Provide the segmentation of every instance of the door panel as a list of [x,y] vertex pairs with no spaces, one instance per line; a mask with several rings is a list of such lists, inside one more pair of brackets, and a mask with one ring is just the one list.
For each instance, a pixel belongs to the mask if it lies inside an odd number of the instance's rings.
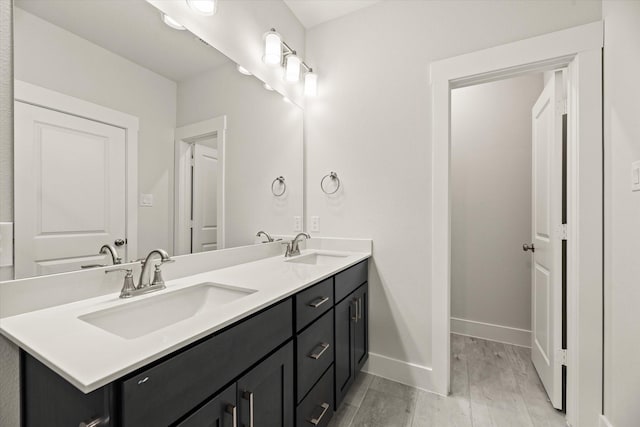
[[356,293],[356,298],[358,298],[357,312],[356,316],[358,320],[355,322],[354,341],[354,350],[355,370],[356,376],[368,358],[368,331],[367,327],[368,323],[368,284],[364,284]]
[[[103,244],[112,244],[117,239],[125,239],[126,203],[125,171],[126,159],[126,141],[123,129],[41,107],[15,102],[15,218],[15,274],[17,278],[75,270],[86,264],[110,264],[110,258],[97,252]],[[126,260],[126,247],[122,245],[120,256]]]
[[217,249],[217,236],[218,232],[217,223],[217,191],[218,167],[217,150],[210,147],[199,144],[194,144],[193,148],[194,152],[193,211],[193,238],[192,251],[193,253],[213,250]]
[[356,303],[353,294],[335,306],[335,368],[335,410],[339,407],[342,400],[354,380],[355,375],[354,370],[354,366],[353,339],[355,330],[354,326],[354,322],[356,311]]
[[562,221],[562,104],[562,72],[556,72],[546,85],[542,93],[532,109],[532,174],[532,239],[535,250],[532,254],[532,360],[550,399],[554,407],[560,408],[562,404],[562,384],[560,359],[558,355],[562,344],[562,313],[561,309],[562,297],[562,242],[560,232]]

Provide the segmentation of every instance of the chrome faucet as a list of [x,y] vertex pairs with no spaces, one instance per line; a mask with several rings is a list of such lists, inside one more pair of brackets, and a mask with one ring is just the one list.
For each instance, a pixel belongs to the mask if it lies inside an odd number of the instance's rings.
[[118,255],[117,251],[115,247],[109,244],[104,244],[100,249],[99,253],[107,255],[108,254],[110,255],[112,260],[112,264],[116,265],[122,263],[122,258],[118,256]]
[[293,256],[300,255],[299,242],[300,238],[303,237],[307,239],[311,238],[309,234],[303,232],[298,234],[297,234],[292,241],[288,244],[287,243],[287,248],[285,253],[285,257],[289,257]]
[[[166,288],[161,274],[160,265],[166,263],[173,261],[165,250],[161,249],[153,249],[142,262],[142,267],[137,287],[134,283],[132,269],[126,268],[116,268],[105,270],[105,274],[122,270],[126,273],[122,289],[120,294],[120,298],[128,298],[134,296],[156,291],[161,290]],[[148,270],[151,264],[151,259],[156,255],[160,255],[160,264],[156,264],[153,279],[150,284]]]
[[[256,237],[261,237],[259,236],[263,235],[267,238],[267,242],[275,242],[274,241],[274,240],[267,232],[260,230],[256,235]],[[267,243],[266,242],[262,242],[265,243]]]
[[161,249],[155,249],[151,250],[143,262],[142,260],[142,268],[141,270],[137,288],[139,289],[151,286],[155,286],[158,285],[164,287],[164,282],[161,276],[159,266],[157,263],[155,266],[154,277],[153,281],[150,280],[150,276],[147,272],[151,265],[150,261],[154,255],[159,255],[161,259],[161,264],[173,262],[169,255],[165,250]]

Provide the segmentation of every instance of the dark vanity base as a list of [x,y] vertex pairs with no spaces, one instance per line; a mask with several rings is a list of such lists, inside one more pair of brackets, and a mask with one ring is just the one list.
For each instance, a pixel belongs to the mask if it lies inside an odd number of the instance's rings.
[[25,352],[21,350],[22,402],[22,425],[26,427],[46,426],[61,427],[90,425],[95,426],[221,426],[262,425],[278,427],[326,426],[368,357],[368,310],[367,259],[315,285],[103,387],[86,395],[57,374]]

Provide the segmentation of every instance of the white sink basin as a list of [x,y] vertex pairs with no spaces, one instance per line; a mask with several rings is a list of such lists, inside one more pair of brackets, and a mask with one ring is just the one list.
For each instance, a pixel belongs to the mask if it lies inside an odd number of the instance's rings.
[[252,289],[238,288],[209,282],[205,282],[172,292],[158,294],[148,298],[119,306],[79,316],[79,319],[106,331],[126,339],[133,339],[161,329],[216,307],[235,301],[257,291]]
[[338,264],[342,262],[344,258],[348,256],[344,254],[322,253],[311,253],[286,260],[286,262],[311,265],[324,265],[329,266]]

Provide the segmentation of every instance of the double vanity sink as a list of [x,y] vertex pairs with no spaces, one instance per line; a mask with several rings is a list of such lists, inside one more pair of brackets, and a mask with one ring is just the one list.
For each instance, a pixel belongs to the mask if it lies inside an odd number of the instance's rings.
[[[24,350],[25,399],[27,411],[39,401],[37,389],[56,389],[58,383],[72,385],[75,390],[58,407],[76,399],[94,399],[99,409],[81,416],[103,421],[94,425],[128,426],[157,415],[153,425],[173,424],[178,419],[190,426],[188,420],[214,408],[214,412],[232,406],[242,412],[239,416],[246,421],[258,413],[243,396],[247,388],[255,387],[257,402],[261,402],[260,381],[252,385],[250,380],[263,372],[280,369],[284,378],[280,392],[272,390],[262,395],[281,397],[282,425],[289,426],[311,424],[324,426],[367,357],[366,301],[367,252],[308,249],[293,257],[274,256],[167,281],[165,290],[125,299],[109,294],[18,315],[2,319],[2,332]],[[163,375],[173,388],[178,378],[192,378],[180,393],[191,398],[170,410],[165,401],[160,412],[149,401],[144,410],[134,403],[147,386],[156,400],[171,395],[172,391],[163,389],[158,379]],[[217,403],[224,395],[228,406],[217,408]],[[213,369],[206,384],[197,384],[208,375],[206,369]],[[235,381],[226,390],[219,389],[229,380]],[[91,407],[84,402],[78,408]],[[35,422],[41,414],[30,418]],[[206,405],[203,399],[212,396]]]

